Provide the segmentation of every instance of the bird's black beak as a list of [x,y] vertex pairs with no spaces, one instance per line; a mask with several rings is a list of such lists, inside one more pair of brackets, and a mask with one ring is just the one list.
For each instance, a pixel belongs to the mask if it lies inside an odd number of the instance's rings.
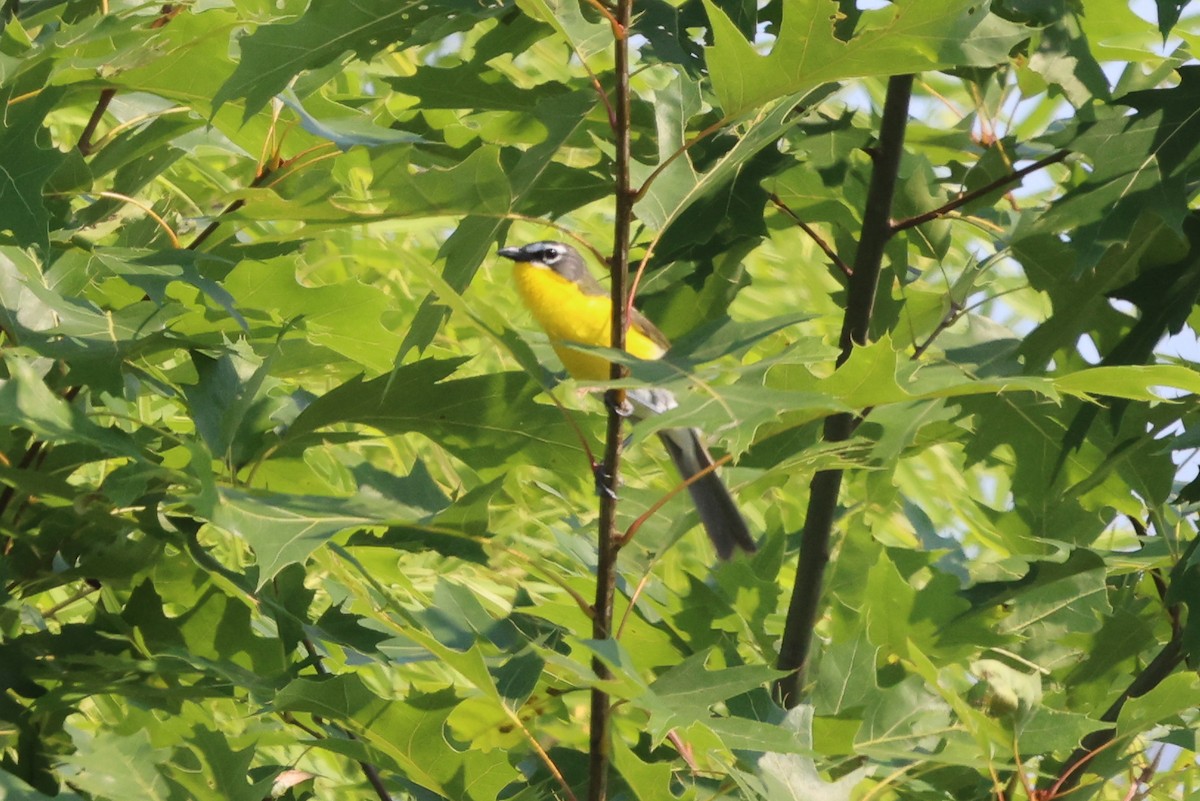
[[517,247],[506,247],[498,250],[498,255],[514,261],[529,261],[529,254],[523,248]]

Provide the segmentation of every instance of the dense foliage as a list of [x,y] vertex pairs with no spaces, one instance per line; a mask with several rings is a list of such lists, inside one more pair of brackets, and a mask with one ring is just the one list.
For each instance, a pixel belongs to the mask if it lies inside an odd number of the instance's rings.
[[[1080,782],[1077,798],[1183,797],[1197,786],[1200,626],[1195,523],[1195,305],[1200,292],[1200,68],[1189,62],[1200,30],[1181,2],[978,0],[771,0],[633,0],[630,125],[637,305],[676,342],[664,362],[630,364],[631,382],[667,384],[682,401],[666,422],[705,429],[761,543],[759,553],[718,565],[649,423],[635,428],[622,463],[615,638],[592,639],[597,500],[589,458],[604,451],[604,406],[559,375],[553,353],[517,300],[496,245],[563,238],[600,257],[613,251],[619,59],[607,0],[193,0],[165,5],[119,0],[5,0],[0,52],[0,702],[0,799],[567,798],[586,796],[593,658],[607,665],[611,716],[611,798],[965,799],[1051,797]],[[831,563],[807,554],[822,589],[815,624],[789,615],[804,523],[822,499],[814,475],[833,476]],[[786,629],[812,635],[801,694],[779,705],[780,643]],[[883,272],[857,295],[852,280],[872,263]],[[870,336],[845,338],[856,305]],[[905,128],[884,129],[884,96]],[[913,73],[911,101],[894,88]]]

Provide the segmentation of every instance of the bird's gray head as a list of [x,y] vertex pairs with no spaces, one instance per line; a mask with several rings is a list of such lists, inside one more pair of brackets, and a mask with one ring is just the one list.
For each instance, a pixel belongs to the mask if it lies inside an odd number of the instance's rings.
[[580,254],[571,246],[560,242],[548,241],[541,241],[518,247],[507,247],[499,250],[498,254],[513,261],[530,263],[536,266],[542,266],[578,284],[587,292],[592,292],[598,285]]

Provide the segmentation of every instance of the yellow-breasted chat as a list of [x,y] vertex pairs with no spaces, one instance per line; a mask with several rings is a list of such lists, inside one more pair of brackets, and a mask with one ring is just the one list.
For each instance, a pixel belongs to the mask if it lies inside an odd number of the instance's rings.
[[[611,297],[594,277],[577,250],[561,242],[542,241],[518,247],[501,248],[498,254],[515,262],[514,276],[518,294],[545,332],[568,372],[579,381],[607,381],[610,377],[610,362],[604,357],[567,347],[565,343],[605,347],[611,346]],[[703,525],[719,556],[727,560],[737,548],[753,553],[757,546],[730,492],[711,468],[713,461],[695,428],[680,428],[656,432],[685,481],[708,469],[709,471],[687,486]],[[626,350],[635,357],[648,360],[661,358],[670,346],[668,340],[647,318],[634,310],[626,338]],[[660,413],[677,406],[674,396],[663,388],[632,389],[627,394],[634,403],[634,417]]]

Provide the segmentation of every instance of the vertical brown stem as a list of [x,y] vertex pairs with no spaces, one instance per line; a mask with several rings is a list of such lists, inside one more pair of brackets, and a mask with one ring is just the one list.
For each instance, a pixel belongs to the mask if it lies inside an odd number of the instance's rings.
[[[615,141],[615,215],[613,255],[611,261],[611,347],[624,351],[627,320],[626,306],[629,246],[634,196],[630,183],[630,120],[629,51],[627,37],[632,13],[632,0],[619,0],[613,24],[615,55],[614,137]],[[608,390],[606,394],[608,417],[598,525],[598,553],[595,602],[593,610],[593,639],[600,640],[611,638],[617,557],[620,545],[616,525],[616,516],[623,419],[619,411],[626,403],[624,390]],[[606,800],[611,754],[611,706],[608,694],[599,688],[592,688],[591,703],[588,799],[594,801]],[[600,659],[593,658],[593,667],[599,680],[607,679],[612,674]],[[611,367],[611,378],[622,377],[623,368],[614,362]]]
[[[913,76],[905,75],[889,79],[881,123],[878,152],[875,159],[859,244],[848,286],[847,303],[840,340],[839,366],[848,359],[854,346],[866,344],[885,245],[893,234],[890,215],[903,147]],[[813,634],[819,615],[823,577],[829,558],[829,547],[843,470],[820,470],[811,480],[809,502],[801,540],[801,550],[778,660],[778,668],[790,672],[776,682],[775,691],[780,703],[791,709],[802,701]],[[855,426],[853,413],[841,413],[826,418],[823,438],[830,443],[848,440]]]

